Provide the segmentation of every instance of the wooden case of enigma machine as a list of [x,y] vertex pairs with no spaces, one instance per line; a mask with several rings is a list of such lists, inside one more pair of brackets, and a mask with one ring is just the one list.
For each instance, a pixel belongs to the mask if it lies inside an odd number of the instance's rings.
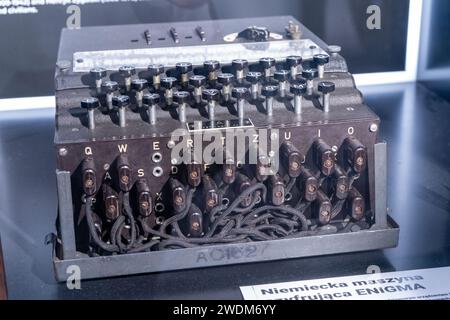
[[377,140],[380,119],[365,104],[338,46],[328,46],[292,17],[279,17],[82,28],[75,30],[63,30],[56,67],[56,121],[55,144],[59,206],[54,251],[54,262],[57,280],[67,279],[67,266],[78,265],[83,279],[90,278],[291,258],[378,249],[397,246],[399,229],[386,210],[386,144]]

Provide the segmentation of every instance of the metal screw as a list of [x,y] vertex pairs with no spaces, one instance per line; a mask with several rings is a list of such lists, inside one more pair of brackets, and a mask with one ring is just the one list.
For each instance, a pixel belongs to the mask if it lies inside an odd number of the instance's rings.
[[327,168],[331,168],[333,166],[333,162],[329,159],[327,159],[326,161],[325,159],[324,166]]
[[377,132],[378,130],[378,125],[376,123],[372,123],[374,124],[371,124],[369,128],[370,132]]
[[145,201],[141,204],[141,208],[145,209],[149,208],[149,203],[146,201]]
[[233,170],[228,168],[228,169],[225,170],[225,175],[229,177],[232,176],[233,172]]
[[329,211],[323,210],[325,211],[321,211],[320,214],[322,217],[328,217],[329,213]]
[[85,182],[85,187],[89,188],[93,186],[94,185],[94,181],[91,179],[87,179]]
[[169,149],[173,149],[171,148],[175,147],[175,142],[173,140],[169,140],[171,141],[168,141],[167,146]]
[[179,205],[183,204],[184,201],[182,197],[181,196],[177,196],[176,198],[175,196],[175,202],[178,206]]
[[71,62],[67,60],[61,60],[56,63],[56,65],[62,72],[63,70],[63,72],[68,70],[71,66]]
[[62,156],[66,156],[68,152],[69,151],[65,148],[60,148],[59,151],[59,155]]
[[192,179],[193,177],[194,179],[198,177],[198,175],[197,171],[192,171],[190,175]]
[[341,47],[337,45],[332,45],[328,46],[328,52],[334,56],[335,56],[341,51]]
[[129,177],[127,176],[122,176],[121,178],[121,182],[124,184],[128,184],[129,182]]
[[356,160],[356,164],[360,166],[362,166],[364,163],[364,158],[362,157],[358,157]]

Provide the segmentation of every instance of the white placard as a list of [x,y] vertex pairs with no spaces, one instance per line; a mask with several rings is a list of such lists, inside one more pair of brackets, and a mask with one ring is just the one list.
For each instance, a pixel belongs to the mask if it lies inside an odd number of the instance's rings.
[[450,267],[414,270],[394,272],[369,274],[354,276],[329,278],[259,285],[240,287],[244,300],[359,300],[397,300],[401,299],[412,300],[418,300],[441,299],[450,300]]

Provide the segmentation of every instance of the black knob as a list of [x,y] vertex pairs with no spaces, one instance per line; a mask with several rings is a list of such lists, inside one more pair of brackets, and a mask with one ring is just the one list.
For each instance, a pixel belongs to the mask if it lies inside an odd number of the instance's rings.
[[113,106],[121,108],[122,107],[127,107],[130,103],[130,99],[128,96],[122,95],[118,95],[120,96],[115,96],[112,98],[112,102]]
[[218,81],[220,83],[223,85],[227,85],[231,84],[234,78],[234,75],[229,73],[221,73],[217,75]]
[[329,61],[329,56],[325,54],[316,54],[315,56],[314,54],[313,60],[316,65],[324,65],[328,63]]
[[352,168],[354,172],[359,173],[363,172],[367,165],[367,149],[359,140],[354,137],[348,137],[344,142],[344,157],[348,165]]
[[301,174],[302,164],[304,157],[300,152],[294,145],[292,142],[286,141],[281,145],[280,150],[280,154],[283,164],[287,170],[288,175],[293,178],[297,178]]
[[183,91],[178,91],[174,93],[174,101],[178,103],[179,107],[178,111],[179,121],[184,122],[186,122],[186,105],[190,96],[189,92]]
[[268,69],[274,66],[276,61],[275,60],[274,58],[266,57],[262,58],[259,61],[260,64],[263,69]]
[[351,215],[354,220],[358,221],[364,218],[365,210],[365,202],[364,197],[360,194],[356,188],[352,187],[349,191],[347,202],[349,203],[349,207],[351,208]]
[[248,67],[248,61],[244,59],[236,59],[232,60],[232,68],[235,70],[242,70]]
[[94,97],[86,97],[88,98],[83,98],[81,101],[81,108],[87,109],[91,109],[98,108],[100,104],[98,99]]
[[308,80],[312,80],[318,76],[318,70],[314,68],[309,69],[303,70],[302,75],[302,77]]
[[290,92],[295,95],[302,95],[306,93],[307,89],[307,85],[304,83],[294,83],[290,85]]
[[262,74],[259,72],[248,72],[246,76],[246,80],[251,83],[254,84],[258,83],[261,79],[262,78]]
[[90,196],[94,195],[97,190],[97,185],[96,180],[97,182],[96,174],[94,158],[88,157],[83,160],[81,168],[82,176],[82,182],[83,188],[85,193]]
[[203,99],[209,101],[216,101],[219,99],[220,93],[217,89],[205,89],[204,91],[203,89],[202,95]]
[[176,83],[177,79],[173,77],[165,77],[161,78],[161,85],[166,89],[172,89]]
[[203,65],[207,72],[213,72],[219,69],[220,67],[220,62],[216,60],[208,60],[203,63]]
[[188,62],[179,62],[178,64],[177,62],[175,66],[178,73],[183,74],[190,72],[192,69],[192,64]]
[[133,90],[140,91],[144,90],[147,86],[148,83],[147,80],[143,79],[134,79],[133,81],[132,79],[131,85]]
[[[236,194],[240,194],[246,190],[247,189],[251,187],[251,182],[249,178],[243,174],[241,173],[237,173],[236,178],[236,180],[234,184],[235,192]],[[240,205],[243,207],[249,207],[252,202],[253,197],[250,194],[249,196],[244,198],[241,202]]]
[[210,212],[212,208],[213,208],[219,204],[219,200],[221,196],[219,192],[218,188],[215,182],[209,175],[205,174],[202,179],[203,189],[204,206],[207,211]]
[[274,175],[271,175],[269,179],[269,184],[270,196],[272,204],[276,206],[279,206],[283,204],[285,200],[285,186],[283,180],[278,173]]
[[150,193],[150,189],[146,179],[142,178],[143,179],[138,180],[136,184],[136,190],[138,202],[139,212],[142,217],[147,217],[152,213],[153,207],[153,201]]
[[189,92],[183,91],[176,91],[173,96],[176,103],[177,102],[178,104],[187,103],[190,96]]
[[302,58],[301,56],[297,56],[293,55],[294,56],[288,56],[286,59],[286,63],[288,67],[295,67],[301,64],[302,60]]
[[304,167],[302,167],[300,176],[298,180],[298,185],[300,192],[301,197],[306,201],[308,202],[312,202],[316,199],[317,195],[317,191],[319,188],[319,183],[317,179],[310,170]]
[[[204,226],[203,210],[201,210],[194,204],[192,204],[189,208],[186,219],[187,219],[188,230],[187,231],[188,236],[192,238],[198,238],[202,237]],[[212,193],[208,195],[210,196],[214,193]],[[218,203],[218,199],[214,199],[217,201]],[[207,201],[211,201],[213,200],[209,200]],[[207,209],[205,210],[209,210],[211,209]]]
[[95,67],[90,70],[90,74],[95,80],[99,80],[105,77],[107,73],[107,70],[105,68],[101,67]]
[[278,81],[283,82],[288,80],[290,73],[289,71],[285,70],[278,70],[274,72],[274,78]]
[[232,91],[232,97],[239,100],[241,99],[245,99],[247,96],[249,92],[247,88],[243,87],[234,87]]
[[335,84],[332,82],[327,81],[323,81],[318,84],[318,91],[324,94],[330,93],[334,91],[335,91]]
[[202,86],[205,85],[206,81],[206,78],[204,76],[200,75],[194,75],[189,78],[189,84],[197,88]]
[[263,96],[268,97],[272,97],[276,96],[278,91],[278,87],[276,86],[270,85],[266,85],[262,87],[261,92]]
[[270,32],[266,27],[250,26],[238,33],[237,37],[240,38],[244,38],[242,39],[258,42],[264,42],[269,40]]
[[116,163],[119,186],[119,187],[121,191],[126,192],[130,191],[131,188],[133,184],[132,181],[132,172],[128,156],[127,154],[121,153],[118,158]]
[[142,102],[143,100],[143,104],[148,106],[158,104],[160,100],[160,95],[156,93],[147,93],[149,94],[144,94],[143,97]]
[[186,189],[184,186],[178,179],[171,177],[169,181],[169,186],[171,190],[172,206],[174,211],[178,213],[183,211],[185,209],[186,205],[186,200],[187,196],[186,193]]
[[[199,163],[196,163],[195,160],[188,164],[186,165],[187,181],[190,186],[194,187],[198,187],[201,182],[203,174],[203,165]],[[191,159],[194,159],[193,154]]]
[[347,198],[348,193],[349,189],[349,179],[348,177],[340,166],[336,164],[335,169],[332,175],[332,184],[334,187],[334,194],[337,198],[342,200]]
[[134,66],[123,66],[119,68],[119,73],[124,77],[130,77],[136,73],[136,70]]
[[319,222],[321,225],[325,225],[329,223],[331,219],[331,214],[332,208],[330,200],[324,192],[320,189],[317,192],[317,196],[313,206],[312,209],[312,214],[316,217],[318,218]]
[[313,144],[313,153],[314,159],[316,163],[317,168],[321,171],[323,175],[328,176],[334,171],[335,163],[335,156],[333,151],[331,147],[322,139],[317,139]]
[[149,71],[151,76],[156,76],[161,74],[164,73],[164,65],[160,64],[152,64],[148,66],[148,71]]
[[117,82],[113,81],[106,81],[102,83],[102,88],[104,92],[109,93],[113,92],[117,90],[118,90],[119,86]]

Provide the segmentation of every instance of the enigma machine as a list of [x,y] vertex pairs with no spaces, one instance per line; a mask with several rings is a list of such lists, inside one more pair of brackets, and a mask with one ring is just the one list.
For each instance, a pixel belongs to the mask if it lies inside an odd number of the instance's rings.
[[264,18],[81,28],[76,30],[63,30],[56,67],[56,123],[55,142],[57,162],[58,207],[57,234],[54,243],[54,262],[57,279],[63,281],[69,276],[68,266],[78,265],[81,279],[301,257],[377,249],[397,246],[399,228],[387,214],[386,199],[386,144],[377,140],[380,120],[365,104],[338,46],[328,46],[292,17]]

